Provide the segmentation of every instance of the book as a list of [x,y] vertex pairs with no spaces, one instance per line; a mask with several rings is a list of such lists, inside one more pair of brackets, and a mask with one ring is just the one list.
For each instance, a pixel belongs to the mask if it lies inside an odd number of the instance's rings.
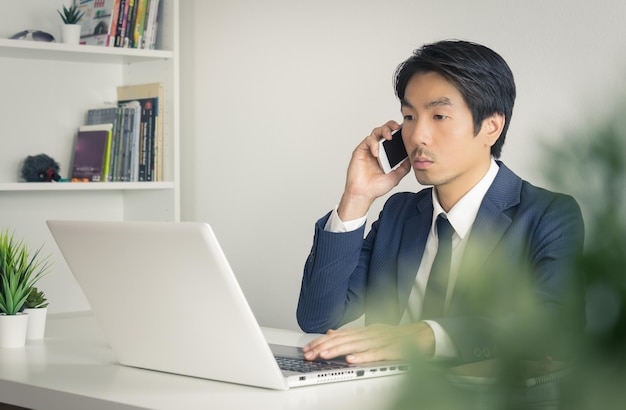
[[133,33],[131,45],[134,48],[141,48],[142,40],[144,32],[145,19],[147,10],[148,0],[137,0],[137,6],[136,17],[134,20],[133,28]]
[[123,173],[125,181],[129,181],[134,182],[139,180],[138,175],[140,152],[140,148],[141,110],[141,106],[139,102],[135,100],[121,103],[121,106],[124,110],[125,125],[124,130],[124,145],[125,143],[124,169]]
[[108,181],[119,181],[119,175],[116,171],[119,158],[118,155],[118,149],[120,142],[120,128],[122,113],[122,109],[116,106],[115,107],[111,107],[88,109],[86,117],[86,125],[108,124],[112,124],[112,129],[110,153],[110,159]]
[[116,26],[116,30],[114,46],[117,47],[123,47],[123,40],[125,35],[125,31],[128,11],[129,3],[130,0],[120,0],[120,4],[118,14]]
[[124,34],[122,43],[122,47],[127,48],[131,47],[131,40],[133,36],[132,32],[134,29],[133,25],[133,21],[136,11],[136,6],[137,0],[127,0],[128,4],[128,9],[126,15],[126,20],[124,26],[123,32]]
[[74,181],[81,181],[98,182],[107,181],[108,177],[110,162],[110,144],[111,140],[112,124],[99,124],[97,125],[87,125],[79,127],[76,137],[72,167],[71,179]]
[[124,179],[123,172],[126,146],[124,139],[124,130],[128,126],[124,123],[128,121],[128,114],[125,108],[119,106],[117,126],[118,128],[116,138],[115,150],[112,150],[112,155],[113,159],[111,172],[113,176],[112,180],[116,182],[123,181]]
[[115,23],[113,20],[114,12],[116,4],[116,0],[81,0],[77,5],[77,9],[85,13],[80,21],[81,31],[80,40],[80,44],[90,45],[105,46],[109,44],[112,28]]
[[115,42],[117,31],[117,24],[122,0],[116,0],[113,8],[113,12],[111,24],[111,28],[109,38],[107,44],[110,48],[115,46]]
[[140,164],[144,164],[139,170],[139,180],[152,181],[157,179],[155,171],[154,155],[155,151],[155,132],[157,116],[157,109],[158,99],[146,99],[141,100],[142,108],[142,133],[141,140],[142,142],[140,151],[142,155]]
[[125,104],[120,104],[123,113],[122,116],[122,127],[120,131],[120,145],[118,149],[118,160],[117,171],[120,181],[129,182],[133,181],[132,174],[132,158],[133,138],[135,115],[135,107]]
[[162,111],[163,93],[163,87],[162,83],[150,83],[137,85],[121,86],[117,88],[118,104],[122,105],[129,102],[134,101],[138,102],[141,107],[141,120],[139,129],[141,137],[138,150],[141,154],[139,158],[138,176],[138,180],[153,181],[163,181],[163,115]]

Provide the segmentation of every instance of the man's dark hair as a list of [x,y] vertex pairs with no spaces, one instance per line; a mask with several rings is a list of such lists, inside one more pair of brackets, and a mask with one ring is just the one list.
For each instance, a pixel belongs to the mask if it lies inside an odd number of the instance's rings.
[[397,67],[394,79],[396,94],[400,101],[404,101],[406,87],[410,79],[416,74],[420,73],[435,72],[441,75],[458,89],[472,113],[475,136],[479,132],[483,120],[496,113],[503,114],[505,118],[505,122],[501,135],[491,149],[491,153],[494,158],[499,158],[511,119],[516,93],[513,75],[509,67],[502,57],[492,50],[482,45],[470,42],[457,40],[447,40],[425,45],[415,51],[411,57]]

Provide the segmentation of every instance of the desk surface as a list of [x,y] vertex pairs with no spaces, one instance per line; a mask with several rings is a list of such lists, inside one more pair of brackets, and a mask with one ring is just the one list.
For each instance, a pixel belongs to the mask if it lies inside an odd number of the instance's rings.
[[[375,379],[350,381],[278,391],[219,382],[140,369],[119,365],[92,315],[86,312],[49,315],[45,340],[28,342],[25,348],[0,348],[0,402],[36,409],[43,408],[52,410],[91,409],[175,409],[179,408],[192,409],[222,408],[235,409],[259,408],[276,410],[283,409],[354,408],[362,410],[388,408],[402,379],[401,375]],[[266,328],[264,332],[269,342],[275,343],[303,345],[310,337],[297,332]]]

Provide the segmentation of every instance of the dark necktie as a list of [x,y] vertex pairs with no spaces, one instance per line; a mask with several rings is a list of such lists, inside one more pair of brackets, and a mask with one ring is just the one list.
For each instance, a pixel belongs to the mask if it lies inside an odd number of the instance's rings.
[[422,319],[430,319],[443,316],[444,310],[444,306],[448,286],[452,248],[452,234],[454,231],[448,220],[443,214],[439,214],[436,222],[438,238],[438,246],[437,253],[435,257],[425,291],[422,313]]

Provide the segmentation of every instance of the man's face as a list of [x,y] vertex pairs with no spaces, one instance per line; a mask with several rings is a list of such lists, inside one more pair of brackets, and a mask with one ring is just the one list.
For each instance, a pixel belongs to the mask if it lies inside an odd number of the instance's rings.
[[493,125],[488,118],[484,120],[479,134],[475,135],[472,115],[460,92],[442,76],[433,72],[415,74],[408,83],[405,92],[405,99],[402,103],[403,125],[402,136],[408,152],[416,178],[422,185],[434,185],[440,193],[447,193],[457,200],[474,186],[486,174],[490,161],[490,148],[497,138],[493,133]]

